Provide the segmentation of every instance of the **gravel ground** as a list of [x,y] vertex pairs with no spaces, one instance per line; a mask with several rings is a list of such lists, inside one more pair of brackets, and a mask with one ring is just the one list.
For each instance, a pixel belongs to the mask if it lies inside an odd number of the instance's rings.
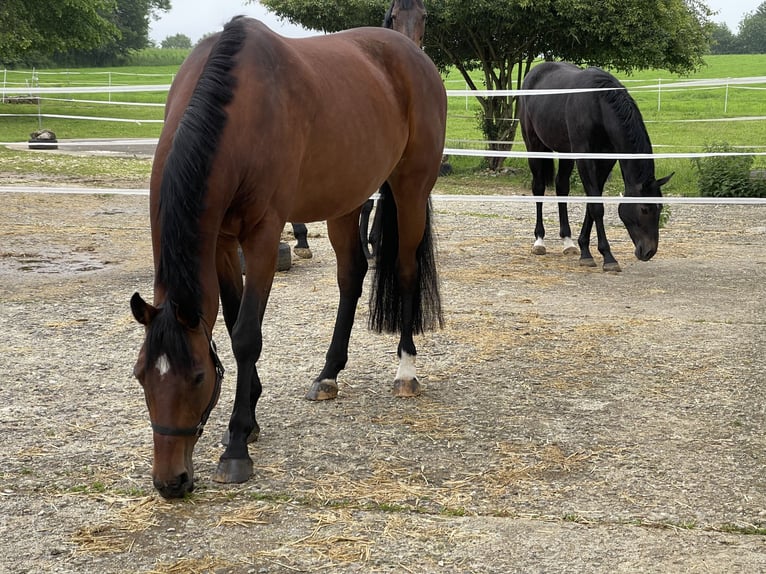
[[[5,439],[0,447],[0,572],[254,572],[766,572],[766,384],[765,208],[737,206],[675,206],[654,260],[638,263],[613,207],[607,207],[609,241],[624,270],[618,274],[577,267],[576,259],[556,253],[556,241],[548,240],[549,255],[532,256],[533,205],[447,202],[435,204],[446,328],[417,338],[423,396],[399,401],[389,395],[396,368],[395,337],[365,332],[366,302],[361,307],[337,401],[315,404],[301,397],[321,367],[336,308],[334,261],[323,224],[309,225],[314,256],[277,275],[265,322],[265,347],[259,368],[265,387],[258,413],[262,440],[250,446],[256,473],[245,485],[223,486],[211,482],[232,402],[235,368],[221,320],[214,330],[227,372],[222,397],[195,452],[197,490],[185,500],[167,503],[151,487],[151,434],[141,391],[130,375],[143,336],[127,305],[134,290],[150,297],[152,281],[146,197],[3,194],[0,218],[0,323],[6,347],[0,358],[0,423]],[[555,206],[548,206],[552,231]]]

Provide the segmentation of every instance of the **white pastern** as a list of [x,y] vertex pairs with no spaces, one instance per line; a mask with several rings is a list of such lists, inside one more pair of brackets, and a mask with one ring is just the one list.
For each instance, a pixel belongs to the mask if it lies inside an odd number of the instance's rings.
[[563,238],[564,250],[566,250],[572,248],[577,248],[577,246],[571,237],[565,237]]
[[170,371],[170,364],[167,356],[164,354],[160,356],[155,364],[155,367],[158,371],[160,376],[163,377]]
[[533,246],[536,247],[545,247],[545,244],[543,238],[539,238],[538,236],[535,241]]
[[396,380],[413,380],[417,378],[415,361],[416,357],[405,352],[402,352],[396,377]]

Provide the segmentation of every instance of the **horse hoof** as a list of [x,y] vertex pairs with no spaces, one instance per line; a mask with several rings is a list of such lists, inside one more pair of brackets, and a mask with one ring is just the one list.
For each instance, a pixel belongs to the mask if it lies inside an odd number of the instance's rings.
[[401,380],[399,379],[395,380],[392,394],[396,397],[402,397],[402,398],[419,396],[422,392],[422,389],[417,378],[406,380]]
[[597,265],[594,259],[592,258],[581,258],[579,261],[579,265],[585,267],[596,267]]
[[310,248],[303,248],[295,247],[294,252],[297,257],[301,259],[310,259],[314,256]]
[[314,381],[305,396],[306,399],[314,401],[318,401],[336,399],[338,392],[338,387],[335,381],[328,379]]
[[564,249],[563,252],[564,255],[579,255],[579,249],[573,246],[569,246]]
[[539,245],[533,245],[532,250],[532,254],[539,255],[544,255],[546,254],[546,250],[545,246]]
[[[257,426],[251,432],[248,437],[247,442],[248,444],[253,443],[258,441],[260,430]],[[228,447],[230,440],[230,434],[227,428],[222,435],[221,444]]]
[[244,459],[220,459],[216,472],[213,478],[214,482],[230,484],[246,482],[252,476],[253,470],[253,461],[249,458]]
[[620,266],[617,262],[613,262],[615,263],[610,263],[606,264],[606,262],[603,266],[603,271],[606,272],[621,272],[622,270]]

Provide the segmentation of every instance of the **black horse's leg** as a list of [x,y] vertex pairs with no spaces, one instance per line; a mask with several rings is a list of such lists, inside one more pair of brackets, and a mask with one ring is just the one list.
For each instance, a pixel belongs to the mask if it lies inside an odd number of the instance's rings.
[[336,398],[338,392],[337,375],[345,367],[348,356],[348,347],[358,301],[361,295],[364,279],[368,265],[359,237],[359,222],[360,210],[357,210],[338,219],[328,220],[327,225],[329,239],[336,254],[337,264],[337,280],[339,288],[339,304],[331,343],[326,354],[324,367],[305,395],[308,400],[324,400]]
[[[567,255],[573,255],[578,253],[577,247],[571,237],[571,229],[568,216],[568,205],[564,202],[558,203],[558,208],[560,227],[560,236],[563,241],[564,245],[563,253]],[[570,191],[570,179],[574,166],[574,160],[562,159],[559,162],[555,182],[557,196],[568,196]]]
[[[596,227],[598,243],[598,249],[604,259],[603,267],[604,271],[622,271],[612,253],[606,235],[603,221],[604,211],[604,203],[588,203],[582,230],[578,241],[581,251],[580,265],[595,266],[589,247],[591,230],[594,223]],[[602,196],[603,187],[610,172],[616,162],[612,160],[578,160],[577,165],[587,196]]]
[[235,321],[231,330],[232,349],[237,363],[237,381],[234,404],[229,424],[229,442],[220,459],[214,480],[226,483],[239,483],[248,480],[252,472],[252,461],[248,452],[248,441],[257,427],[254,411],[262,389],[256,366],[262,349],[262,322],[276,267],[279,241],[283,223],[275,220],[260,223],[258,228],[241,242],[245,258],[247,279]]
[[[370,215],[374,206],[374,199],[368,199],[362,206],[359,225],[359,233],[364,255],[368,260],[374,258],[374,244],[372,240],[372,235],[369,231],[369,223]],[[373,250],[369,249],[372,244]]]
[[[546,184],[545,168],[544,159],[536,158],[530,158],[528,161],[532,175],[532,192],[534,196],[543,196],[545,192]],[[532,253],[538,255],[542,255],[546,253],[545,242],[544,244],[545,230],[543,220],[543,202],[536,202],[536,224],[534,232],[535,240],[532,249]]]
[[307,226],[303,223],[291,223],[294,236],[296,240],[296,244],[294,248],[294,252],[298,258],[309,259],[313,257],[313,254],[307,241]]

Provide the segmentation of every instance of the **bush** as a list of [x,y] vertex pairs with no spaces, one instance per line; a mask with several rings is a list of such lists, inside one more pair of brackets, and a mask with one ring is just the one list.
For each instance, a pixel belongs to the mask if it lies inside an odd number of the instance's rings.
[[[741,156],[717,156],[705,158],[696,158],[694,162],[699,173],[698,187],[701,197],[766,197],[766,180],[751,178],[750,170],[755,156],[743,155]],[[716,143],[705,147],[705,152],[712,153],[731,152],[736,151],[726,143]]]

